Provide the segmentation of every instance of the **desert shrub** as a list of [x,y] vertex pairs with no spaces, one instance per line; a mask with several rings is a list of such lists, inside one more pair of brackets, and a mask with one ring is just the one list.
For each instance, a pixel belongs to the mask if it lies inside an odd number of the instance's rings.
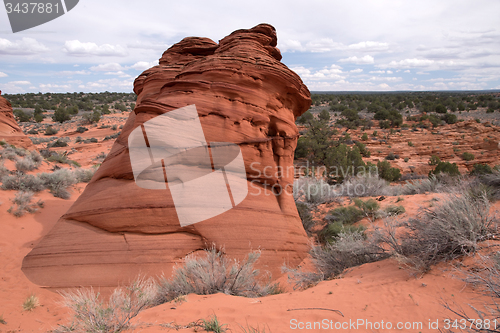
[[387,160],[394,160],[399,158],[399,155],[395,154],[392,152],[391,152],[384,158]]
[[4,176],[2,179],[2,186],[1,186],[3,190],[9,190],[28,191],[37,192],[41,191],[45,188],[43,182],[39,178],[32,175],[27,175],[21,172],[16,172],[15,174],[11,175]]
[[384,179],[390,182],[399,180],[401,178],[401,174],[399,169],[394,167],[391,167],[390,163],[387,161],[379,161],[377,164],[378,173],[380,178]]
[[36,163],[32,158],[31,156],[27,156],[27,157],[20,159],[17,160],[15,164],[16,169],[21,172],[25,172],[34,170],[38,168],[40,164],[41,163]]
[[443,192],[445,188],[445,184],[440,181],[440,174],[435,175],[431,174],[427,179],[417,180],[411,182],[407,182],[403,188],[402,193],[406,195],[421,194],[427,192],[435,193],[436,192]]
[[191,256],[186,257],[184,265],[176,268],[171,279],[161,278],[157,302],[159,304],[171,301],[179,296],[194,293],[202,295],[214,294],[219,292],[236,296],[257,297],[269,294],[276,290],[276,285],[261,285],[257,280],[260,271],[253,267],[260,256],[260,252],[253,252],[249,253],[246,259],[241,263],[235,260],[231,260],[224,256],[223,253],[213,248],[204,251],[203,256],[199,257]]
[[18,159],[18,156],[23,157],[29,154],[30,153],[26,150],[22,148],[18,148],[14,146],[9,146],[0,151],[0,157],[3,159],[7,159],[15,161]]
[[354,200],[355,206],[359,208],[366,216],[374,216],[375,212],[379,210],[380,206],[377,201],[373,199],[369,199],[365,201],[357,198],[355,199]]
[[345,196],[356,197],[365,197],[381,195],[393,195],[392,189],[389,183],[384,179],[379,178],[377,175],[366,175],[362,176],[352,177],[347,180],[340,186],[338,186],[339,190],[339,195]]
[[44,115],[39,113],[40,114],[36,114],[34,115],[34,119],[37,123],[41,123],[44,119],[45,117]]
[[35,135],[39,133],[38,130],[37,130],[34,128],[30,129],[28,132],[27,130],[27,134],[30,134]]
[[432,155],[429,160],[428,163],[428,164],[432,166],[436,165],[441,162],[440,158],[436,155]]
[[447,113],[447,110],[445,106],[441,104],[437,104],[435,108],[435,112],[440,113]]
[[67,199],[71,196],[67,189],[70,186],[76,183],[76,179],[72,172],[66,169],[59,169],[52,173],[43,173],[38,176],[43,182],[44,186],[56,197]]
[[52,126],[48,126],[45,131],[44,135],[50,136],[48,135],[54,135],[58,133],[58,130],[53,128]]
[[15,206],[11,206],[7,211],[17,217],[23,216],[26,213],[35,213],[39,208],[43,208],[44,203],[40,200],[36,203],[31,203],[33,196],[33,192],[18,191],[12,201]]
[[448,303],[444,304],[445,308],[451,311],[459,317],[464,319],[468,322],[491,323],[488,328],[482,325],[478,328],[471,326],[471,331],[478,332],[492,332],[499,333],[500,329],[497,325],[492,325],[497,321],[500,316],[500,307],[497,300],[500,296],[500,253],[497,252],[489,256],[480,256],[480,260],[478,265],[472,269],[459,269],[463,281],[471,285],[483,295],[491,298],[491,303],[487,304],[483,304],[484,311],[469,305],[474,311],[478,319],[472,319],[463,309],[457,310],[452,309]]
[[436,175],[440,173],[445,173],[451,176],[456,176],[460,175],[460,173],[456,164],[457,163],[444,162],[440,162],[436,165],[435,169],[430,171],[429,174],[429,178],[432,174]]
[[337,192],[335,186],[331,186],[322,179],[317,179],[313,177],[301,177],[294,181],[294,186],[293,190],[295,201],[299,200],[305,202],[314,204],[318,204],[328,202],[337,201],[341,193]]
[[0,162],[0,181],[1,181],[3,177],[9,174],[10,172],[4,165],[4,163],[1,159]]
[[37,307],[40,306],[38,297],[36,295],[32,294],[24,301],[22,306],[24,311],[31,311]]
[[17,121],[22,122],[28,122],[30,121],[32,116],[29,114],[20,109],[14,109],[13,111],[13,115],[16,117]]
[[309,205],[305,203],[300,202],[296,202],[296,205],[299,216],[302,222],[302,224],[306,232],[309,234],[311,229],[314,225],[314,222],[311,215]]
[[466,152],[464,152],[461,157],[462,157],[462,159],[466,161],[470,161],[475,159],[475,157],[472,153]]
[[[413,218],[402,224],[390,226],[386,225],[383,231],[379,228],[376,233],[379,240],[387,243],[400,258],[404,262],[420,272],[425,272],[433,265],[439,262],[449,260],[472,253],[477,252],[479,242],[492,238],[494,234],[494,221],[489,215],[489,202],[484,196],[480,199],[470,197],[465,192],[460,195],[453,195],[433,210],[424,209],[422,214],[417,218]],[[395,230],[399,227],[404,227],[405,232],[397,234]],[[384,236],[379,238],[380,234]]]
[[77,126],[76,132],[81,133],[85,133],[83,132],[88,131],[88,128],[80,126],[78,128]]
[[440,118],[443,120],[448,124],[455,124],[458,120],[456,115],[455,114],[447,113]]
[[146,280],[140,278],[126,288],[116,288],[109,298],[107,304],[103,301],[99,294],[92,289],[77,289],[76,291],[64,292],[61,293],[64,299],[64,305],[70,309],[73,313],[72,323],[68,326],[59,326],[54,332],[69,332],[73,331],[82,332],[104,332],[108,333],[120,332],[128,327],[131,319],[137,316],[139,312],[153,306],[156,298],[157,284],[151,279]]
[[91,139],[86,139],[82,142],[87,143],[96,143],[99,141],[95,138],[89,138]]
[[479,176],[479,181],[483,184],[487,186],[491,189],[491,194],[490,196],[492,200],[500,200],[500,172],[498,171],[493,172],[495,173],[488,174],[484,174]]
[[385,206],[384,211],[387,215],[394,216],[402,214],[406,211],[404,207],[400,205],[390,205],[386,207]]
[[470,172],[470,175],[476,175],[474,176],[486,174],[491,174],[495,171],[487,164],[475,164],[474,163],[473,168]]
[[408,141],[408,146],[413,147],[414,145],[412,141]]
[[95,110],[93,112],[85,113],[83,116],[84,123],[85,122],[90,124],[94,123],[98,123],[99,122],[101,118],[101,114],[99,111]]
[[364,132],[362,136],[361,137],[362,142],[363,141],[367,141],[368,139],[368,135],[365,133]]
[[56,147],[65,147],[69,145],[64,141],[60,139],[59,139],[52,143],[49,143],[47,146],[47,148]]
[[357,226],[350,224],[344,224],[338,221],[331,223],[326,225],[323,229],[319,231],[317,235],[318,241],[324,244],[334,242],[339,238],[341,234],[351,233],[358,232],[363,234],[366,228],[362,226]]
[[371,152],[366,148],[366,145],[358,141],[355,143],[359,150],[360,154],[364,157],[369,157],[371,156]]
[[388,256],[383,250],[376,245],[366,240],[363,234],[357,230],[353,232],[341,233],[335,242],[329,243],[324,246],[314,246],[310,252],[312,257],[312,261],[318,273],[319,279],[329,279],[339,275],[345,271],[345,269],[380,260]]
[[405,163],[409,161],[409,158],[407,157],[405,157],[404,160]]
[[222,333],[226,332],[228,330],[224,327],[228,324],[223,324],[219,323],[219,321],[216,315],[212,315],[208,320],[203,319],[201,320],[201,324],[199,326],[207,332]]
[[363,211],[354,206],[349,206],[345,207],[339,207],[332,210],[325,216],[325,220],[331,223],[335,222],[339,222],[343,224],[352,224],[362,219],[364,215]]
[[89,183],[96,171],[96,169],[95,168],[87,169],[83,169],[79,168],[74,171],[74,175],[76,179],[77,182],[79,183],[83,182],[84,183]]
[[310,111],[306,111],[304,114],[297,118],[296,122],[299,124],[303,125],[309,123],[312,119],[313,121],[314,117],[313,115]]

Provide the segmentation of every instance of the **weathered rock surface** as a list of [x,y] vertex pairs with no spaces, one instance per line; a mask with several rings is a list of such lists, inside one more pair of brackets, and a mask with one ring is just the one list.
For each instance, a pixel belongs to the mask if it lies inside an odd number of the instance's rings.
[[[277,39],[275,29],[265,23],[250,29],[236,31],[223,39],[218,44],[206,38],[189,37],[174,45],[163,54],[159,65],[145,71],[135,80],[134,90],[138,96],[136,108],[131,114],[109,154],[83,193],[70,209],[24,259],[23,271],[30,280],[37,284],[54,288],[91,285],[112,286],[132,280],[140,273],[153,275],[170,274],[173,265],[187,255],[214,245],[223,249],[228,256],[242,259],[251,250],[261,249],[260,267],[277,276],[283,263],[298,265],[307,254],[307,238],[296,209],[292,194],[293,171],[293,157],[298,135],[294,120],[309,108],[311,95],[298,76],[279,61],[282,57],[276,47]],[[149,120],[173,110],[195,104],[207,142],[228,142],[237,144],[241,150],[246,170],[248,194],[240,204],[224,213],[192,225],[180,227],[170,190],[150,190],[139,187],[135,182],[129,154],[128,139],[131,132]],[[192,210],[203,209],[197,202],[192,202]]]
[[13,110],[10,102],[1,96],[0,97],[0,140],[4,140],[8,143],[20,147],[29,148],[32,144],[31,140],[25,135],[18,125],[13,115]]

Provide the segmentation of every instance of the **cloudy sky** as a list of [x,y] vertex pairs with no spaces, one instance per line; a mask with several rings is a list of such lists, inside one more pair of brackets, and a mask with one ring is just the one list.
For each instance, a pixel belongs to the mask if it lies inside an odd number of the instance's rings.
[[181,1],[163,0],[80,0],[79,4],[65,15],[45,24],[22,32],[12,33],[5,8],[0,8],[0,90],[6,93],[43,92],[97,92],[106,91],[131,92],[134,78],[144,70],[156,64],[165,49],[187,36],[203,36],[218,41],[236,29],[249,28],[264,22],[274,25],[278,33],[278,46],[282,51],[284,63],[299,74],[312,91],[470,90],[485,89],[500,89],[500,0],[421,0],[417,1],[371,0],[340,1],[336,0],[271,0],[261,1],[185,0]]

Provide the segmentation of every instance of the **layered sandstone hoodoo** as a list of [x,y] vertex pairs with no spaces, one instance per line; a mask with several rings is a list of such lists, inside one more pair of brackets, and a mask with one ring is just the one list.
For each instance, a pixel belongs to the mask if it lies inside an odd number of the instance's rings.
[[[298,134],[294,120],[310,107],[310,93],[297,75],[280,62],[275,29],[265,23],[250,29],[235,31],[217,44],[208,38],[189,37],[174,45],[163,54],[159,65],[145,71],[135,80],[134,90],[138,97],[136,106],[107,157],[83,193],[70,209],[24,259],[23,271],[33,283],[54,288],[77,286],[112,286],[132,280],[140,273],[149,275],[170,274],[174,265],[187,255],[214,245],[223,249],[228,256],[241,259],[251,250],[261,250],[260,268],[277,276],[283,263],[298,265],[307,254],[307,239],[292,197],[293,160]],[[202,188],[192,196],[184,196],[180,205],[178,190],[184,190],[201,178],[207,176],[223,175],[225,180],[222,193],[215,179],[213,188]],[[222,197],[227,197],[228,191],[234,208],[195,223],[185,224],[184,213],[198,217],[210,214]],[[233,159],[243,166],[243,196],[237,200],[231,172],[237,170],[227,166]],[[158,126],[163,119],[175,125],[181,118],[191,116],[193,108],[197,112],[193,127]],[[131,156],[139,156],[143,151],[151,163],[142,169],[131,163]],[[219,158],[220,146],[237,148],[234,155]],[[157,159],[155,147],[162,140],[167,153]],[[207,143],[189,143],[192,138],[200,135]]]
[[20,147],[29,148],[32,144],[31,140],[25,135],[18,125],[13,115],[13,110],[10,102],[1,96],[1,90],[0,93],[0,140],[4,140],[8,143]]

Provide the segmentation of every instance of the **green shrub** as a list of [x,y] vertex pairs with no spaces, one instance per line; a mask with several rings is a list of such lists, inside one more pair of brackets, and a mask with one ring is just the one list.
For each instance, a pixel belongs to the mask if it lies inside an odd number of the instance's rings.
[[464,152],[461,157],[462,157],[463,160],[470,161],[475,159],[475,157],[472,153],[466,152]]
[[356,226],[351,224],[345,225],[338,221],[327,225],[318,233],[318,239],[321,243],[325,244],[329,243],[334,242],[339,239],[342,234],[357,233],[363,234],[366,228],[362,226]]
[[437,165],[441,162],[440,158],[438,156],[434,155],[432,155],[429,160],[428,163],[428,164],[432,166]]
[[366,201],[360,200],[362,199],[355,198],[354,200],[355,206],[362,210],[365,215],[368,216],[374,216],[376,212],[380,207],[377,201],[373,199],[369,199]]
[[224,327],[228,324],[220,324],[216,315],[212,315],[208,320],[202,319],[201,327],[207,332],[222,333],[226,332],[228,330]]
[[408,146],[412,147],[415,145],[411,142],[413,141],[408,141]]
[[399,180],[401,177],[401,173],[399,169],[394,167],[391,167],[390,163],[387,161],[379,161],[377,164],[378,173],[380,178],[384,179],[390,182]]
[[367,141],[368,139],[368,135],[365,133],[364,132],[362,136],[361,137],[362,142],[363,141]]
[[406,156],[404,159],[404,162],[408,162],[409,160],[408,156],[407,158]]
[[58,131],[51,126],[48,126],[45,131],[44,135],[50,136],[48,135],[54,135],[58,133]]
[[487,164],[475,164],[474,163],[473,168],[470,172],[470,175],[476,175],[491,174],[495,171]]
[[447,113],[447,110],[445,106],[441,104],[438,104],[435,108],[435,112],[440,113]]
[[77,126],[76,132],[81,133],[85,133],[83,132],[88,131],[88,128],[80,126],[78,128]]
[[65,147],[69,145],[64,141],[60,139],[59,139],[52,143],[49,143],[47,146],[47,148],[56,147]]
[[371,156],[371,152],[366,148],[366,145],[358,141],[354,144],[358,147],[360,154],[364,157],[369,157]]
[[28,122],[30,121],[32,116],[29,114],[20,109],[14,109],[13,112],[14,116],[16,117],[17,121],[22,122]]
[[403,206],[399,205],[388,205],[384,210],[388,215],[392,216],[399,215],[405,213],[405,209]]
[[349,206],[345,207],[339,207],[331,210],[325,218],[329,223],[338,222],[342,224],[352,224],[362,219],[364,215],[363,211],[359,209],[354,206]]
[[60,107],[55,110],[53,117],[53,121],[62,123],[66,121],[71,120],[71,116],[64,107]]
[[440,118],[445,121],[448,124],[455,124],[458,120],[456,115],[454,114],[447,113]]
[[460,173],[456,164],[457,163],[443,162],[439,162],[435,168],[436,169],[429,171],[429,176],[431,176],[431,174],[436,175],[440,173],[445,173],[451,176],[456,176],[460,175]]
[[399,155],[395,154],[392,152],[391,152],[384,158],[387,160],[394,160],[399,158]]

